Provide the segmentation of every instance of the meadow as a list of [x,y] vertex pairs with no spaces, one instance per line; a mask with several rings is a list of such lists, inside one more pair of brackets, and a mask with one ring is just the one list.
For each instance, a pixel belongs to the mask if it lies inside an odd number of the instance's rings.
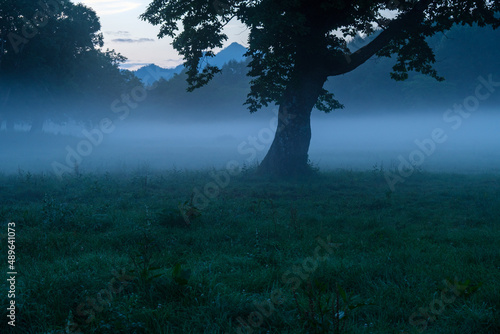
[[[383,170],[357,171],[346,170],[322,171],[307,179],[291,181],[265,180],[246,170],[215,188],[214,171],[167,170],[154,172],[146,166],[129,173],[75,173],[60,180],[48,174],[20,171],[13,175],[0,175],[0,235],[4,264],[7,260],[8,222],[15,222],[16,308],[15,328],[8,325],[8,281],[2,280],[2,312],[1,333],[383,333],[500,333],[500,176],[496,174],[457,174],[416,172],[393,191],[388,188]],[[209,190],[202,203],[196,196]]]

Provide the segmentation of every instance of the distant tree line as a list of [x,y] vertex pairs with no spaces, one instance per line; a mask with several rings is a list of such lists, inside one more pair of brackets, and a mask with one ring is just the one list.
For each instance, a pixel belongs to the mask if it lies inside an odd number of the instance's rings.
[[40,131],[44,121],[48,119],[61,122],[71,119],[90,119],[109,107],[110,100],[131,85],[138,84],[138,80],[129,72],[120,71],[118,65],[127,59],[112,50],[102,51],[103,41],[99,19],[95,12],[82,4],[75,4],[67,0],[3,0],[0,9],[0,124],[4,122],[9,130],[14,123],[22,121],[31,124],[31,132]]
[[185,70],[168,80],[161,79],[155,83],[155,89],[151,90],[148,97],[139,114],[146,118],[159,118],[169,121],[176,121],[201,122],[213,120],[226,120],[237,119],[249,113],[242,104],[249,90],[249,78],[246,76],[248,61],[242,62],[230,61],[221,67],[221,73],[215,76],[209,84],[190,93],[187,92],[188,85],[186,81],[187,75]]

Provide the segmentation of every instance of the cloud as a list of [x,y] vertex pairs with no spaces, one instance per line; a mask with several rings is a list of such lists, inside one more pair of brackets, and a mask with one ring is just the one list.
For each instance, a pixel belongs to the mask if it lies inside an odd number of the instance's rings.
[[130,32],[128,31],[106,31],[105,34],[110,35],[118,36],[122,36],[127,37],[125,36],[130,36]]
[[137,1],[132,1],[110,0],[81,0],[82,3],[94,9],[99,16],[104,15],[111,15],[121,13],[132,10],[142,5]]
[[113,42],[122,43],[137,43],[150,42],[154,42],[155,40],[156,39],[146,38],[140,38],[136,39],[128,38],[117,38],[119,39],[114,39],[110,40]]

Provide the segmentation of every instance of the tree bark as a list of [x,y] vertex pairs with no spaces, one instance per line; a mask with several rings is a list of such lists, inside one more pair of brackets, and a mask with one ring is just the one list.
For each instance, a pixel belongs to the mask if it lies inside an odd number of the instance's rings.
[[304,62],[304,66],[297,65],[294,73],[294,77],[286,89],[282,100],[279,107],[278,120],[277,128],[274,139],[268,152],[259,167],[259,172],[266,175],[282,177],[286,178],[304,175],[311,171],[308,159],[308,153],[311,137],[311,132],[310,119],[312,110],[317,101],[327,77],[322,69],[307,65],[315,62],[310,60]]

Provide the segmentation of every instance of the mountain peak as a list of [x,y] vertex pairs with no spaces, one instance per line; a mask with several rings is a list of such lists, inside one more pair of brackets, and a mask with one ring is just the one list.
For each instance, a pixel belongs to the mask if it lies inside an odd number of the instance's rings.
[[[145,66],[144,66],[135,71],[135,75],[145,84],[150,85],[161,78],[168,80],[172,78],[176,74],[181,73],[185,66],[181,65],[174,68],[162,68],[154,64],[150,64]],[[213,57],[207,57],[205,60],[207,64],[221,68],[227,63],[231,61],[242,62],[247,58],[243,55],[248,51],[245,47],[236,42],[230,43],[230,45],[223,49]]]
[[246,57],[243,55],[248,51],[245,47],[241,45],[236,42],[230,43],[230,45],[223,49],[212,58],[208,58],[207,61],[210,65],[217,66],[221,68],[227,63],[232,60],[237,61],[235,62],[240,62],[244,61]]
[[229,46],[223,49],[234,49],[245,50],[245,53],[247,49],[242,45],[236,42],[231,43]]

